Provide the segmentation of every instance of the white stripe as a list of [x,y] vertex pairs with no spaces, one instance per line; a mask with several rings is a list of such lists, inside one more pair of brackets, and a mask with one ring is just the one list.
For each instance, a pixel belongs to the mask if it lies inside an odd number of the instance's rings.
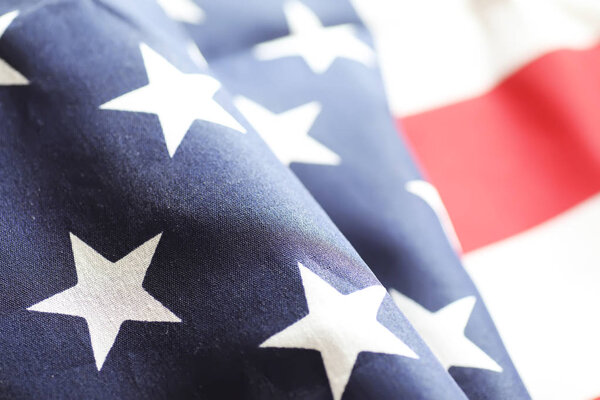
[[486,92],[507,76],[534,59],[553,50],[564,48],[580,49],[592,46],[600,37],[600,0],[448,0],[351,0],[374,37],[392,111],[397,116],[409,115],[468,99]]
[[467,269],[478,287],[511,356],[534,399],[555,400],[588,400],[600,394],[600,193],[591,199],[529,231],[467,254],[464,259]]

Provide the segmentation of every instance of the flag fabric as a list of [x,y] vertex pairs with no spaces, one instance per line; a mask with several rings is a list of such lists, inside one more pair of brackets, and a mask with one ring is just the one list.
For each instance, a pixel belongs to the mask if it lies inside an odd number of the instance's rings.
[[[523,115],[497,100],[533,82],[530,104],[552,75],[571,71],[594,54],[554,53],[539,61],[535,58],[566,43],[584,47],[593,41],[593,22],[576,24],[580,9],[564,5],[571,13],[572,41],[543,39],[500,60],[495,74],[462,74],[458,80],[441,73],[424,86],[429,72],[445,68],[437,57],[427,60],[407,56],[432,38],[409,31],[428,19],[424,7],[397,2],[408,9],[387,9],[385,2],[293,0],[232,1],[152,0],[2,1],[0,12],[0,112],[3,123],[0,151],[0,397],[14,399],[65,398],[136,398],[511,399],[552,398],[538,385],[551,351],[566,352],[553,331],[539,341],[557,340],[553,349],[536,348],[538,372],[531,372],[531,353],[525,354],[542,327],[531,326],[539,315],[524,315],[539,306],[543,323],[570,321],[569,298],[556,311],[548,308],[543,297],[523,304],[526,289],[534,297],[539,265],[535,258],[511,259],[510,252],[536,251],[594,211],[590,203],[541,232],[527,232],[515,242],[498,242],[544,221],[592,193],[588,158],[580,162],[578,149],[560,152],[571,136],[560,136],[562,118],[546,121],[544,107]],[[505,180],[493,189],[489,174],[520,146],[520,137],[530,149],[541,147],[529,169],[524,151],[508,158]],[[506,181],[514,178],[516,187],[539,183],[523,203],[504,205],[515,194]],[[595,396],[591,367],[581,374],[579,398]],[[448,3],[448,17],[477,19],[458,2]],[[551,141],[519,130],[529,126],[554,129]],[[415,162],[409,142],[440,192],[428,181]],[[541,202],[568,181],[571,186],[552,201]],[[499,161],[474,146],[495,147]],[[482,298],[463,265],[463,259],[482,292]],[[498,1],[496,13],[514,10]],[[523,282],[515,283],[520,266],[525,270]],[[483,300],[491,304],[498,331]],[[469,38],[468,26],[455,41]],[[524,365],[526,389],[518,373]],[[570,171],[550,165],[567,163]],[[594,128],[583,121],[584,134]]]
[[392,112],[432,183],[438,188],[463,246],[465,265],[480,290],[508,350],[533,398],[545,399],[593,399],[600,394],[597,361],[600,356],[597,340],[600,330],[597,317],[600,255],[598,251],[598,125],[599,84],[597,74],[599,54],[600,5],[594,1],[492,1],[488,2],[450,1],[393,2],[352,0],[355,7],[373,35]]
[[[349,3],[279,2],[264,4],[249,3],[242,10],[237,2],[221,2],[213,10],[208,3],[205,7],[216,19],[188,28],[212,68],[228,89],[236,93],[234,100],[244,116],[257,130],[281,161],[292,169],[390,293],[394,300],[469,398],[521,398],[527,396],[480,299],[457,256],[459,245],[435,188],[423,179],[390,119],[381,80],[373,54],[369,57],[360,55],[373,44]],[[267,19],[276,21],[270,29],[257,30],[253,18],[245,24],[229,22],[234,14],[251,14],[253,9]],[[246,47],[225,53],[218,53],[237,37],[248,40]],[[316,67],[314,61],[323,50],[331,55],[326,64]],[[235,26],[225,36],[214,33],[222,24]],[[294,139],[296,130],[302,130],[303,141]]]

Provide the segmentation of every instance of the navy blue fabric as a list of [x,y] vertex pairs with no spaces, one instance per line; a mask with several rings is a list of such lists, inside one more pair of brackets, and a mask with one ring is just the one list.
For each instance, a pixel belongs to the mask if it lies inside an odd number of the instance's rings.
[[[311,101],[320,101],[323,109],[309,133],[340,156],[342,161],[339,167],[294,163],[291,168],[366,262],[384,286],[398,290],[433,312],[456,300],[471,295],[478,296],[476,306],[466,329],[466,336],[504,368],[502,373],[481,369],[451,367],[449,372],[469,397],[475,399],[513,399],[529,397],[474,286],[447,239],[436,215],[424,200],[405,190],[407,181],[423,179],[389,114],[379,70],[344,58],[337,59],[324,74],[314,74],[300,56],[266,61],[257,60],[251,53],[252,45],[289,34],[281,1],[249,1],[222,0],[202,3],[208,16],[202,25],[186,25],[214,71],[231,92],[246,96],[274,112],[281,112]],[[334,1],[304,0],[325,25],[351,23],[356,25],[360,39],[372,46],[372,41],[347,0]]]
[[[308,313],[297,262],[303,263],[340,292],[350,293],[379,282],[355,249],[291,171],[282,165],[248,124],[246,134],[202,121],[195,121],[172,159],[168,155],[157,115],[98,109],[101,104],[148,83],[138,44],[143,41],[183,72],[201,72],[188,56],[184,31],[147,0],[121,1],[2,1],[0,12],[21,11],[0,40],[0,56],[31,81],[29,86],[0,87],[0,306],[0,397],[14,399],[54,399],[299,398],[330,399],[331,392],[319,352],[306,350],[262,349],[258,345]],[[118,260],[159,232],[163,234],[142,286],[183,322],[179,324],[125,321],[101,371],[97,371],[84,319],[60,314],[29,312],[26,308],[77,284],[69,231],[112,262]],[[419,359],[384,354],[360,353],[343,399],[465,399],[464,395],[387,295],[379,311],[378,320],[419,355]],[[354,243],[366,225],[351,229],[340,219],[357,200],[340,201],[338,213],[331,211],[331,198],[320,186],[338,181],[332,189],[348,192],[347,167],[319,170],[324,180],[311,179],[314,167],[294,166],[295,171]],[[375,99],[381,87],[376,71],[358,70],[356,91],[373,83],[368,120],[381,116],[380,126],[388,134],[388,156],[407,161],[388,172],[408,177],[418,175],[401,146],[393,139],[388,117],[383,114],[383,98]],[[239,79],[224,66],[219,66],[217,76],[227,82],[214,98],[237,119],[244,120],[233,106],[226,85]],[[221,35],[223,53],[231,56],[231,65],[242,63],[244,43],[235,44],[236,31],[232,25]],[[315,128],[346,160],[354,150],[341,144],[346,138],[328,137],[325,118]],[[246,17],[259,14],[281,25],[281,12],[265,3],[262,13],[250,6]],[[379,272],[385,283],[409,284],[411,278],[393,277],[404,270],[394,262],[387,274]],[[276,90],[272,97],[251,93],[260,100],[283,108],[300,100],[303,92],[291,93],[290,104],[278,103]],[[417,202],[412,206],[432,222],[431,235],[441,235],[430,212]],[[492,333],[488,351],[503,356]],[[356,158],[357,165],[375,169],[372,161]],[[354,166],[358,185],[367,171]],[[357,243],[367,262],[377,259]],[[206,41],[218,42],[218,34],[207,33]],[[359,142],[365,132],[348,131]],[[253,84],[234,91],[258,90]],[[381,176],[370,182],[379,188]],[[361,219],[383,217],[367,213]],[[412,253],[398,249],[408,259]],[[489,322],[481,309],[483,323]]]

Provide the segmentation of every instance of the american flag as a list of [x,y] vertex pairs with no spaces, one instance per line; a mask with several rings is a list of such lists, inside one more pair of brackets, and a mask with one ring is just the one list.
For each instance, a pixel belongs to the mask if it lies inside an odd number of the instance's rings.
[[0,301],[0,398],[13,399],[569,399],[588,400],[600,394],[598,373],[599,229],[597,114],[600,6],[591,1],[343,0],[5,0],[0,3]]

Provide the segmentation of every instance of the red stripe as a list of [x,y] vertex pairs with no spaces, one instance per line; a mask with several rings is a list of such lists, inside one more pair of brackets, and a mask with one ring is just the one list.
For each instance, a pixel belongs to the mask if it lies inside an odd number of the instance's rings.
[[559,51],[541,57],[512,75],[489,93],[473,99],[399,120],[430,180],[438,187],[466,252],[513,235],[538,224],[573,206],[600,190],[600,47],[582,51]]

